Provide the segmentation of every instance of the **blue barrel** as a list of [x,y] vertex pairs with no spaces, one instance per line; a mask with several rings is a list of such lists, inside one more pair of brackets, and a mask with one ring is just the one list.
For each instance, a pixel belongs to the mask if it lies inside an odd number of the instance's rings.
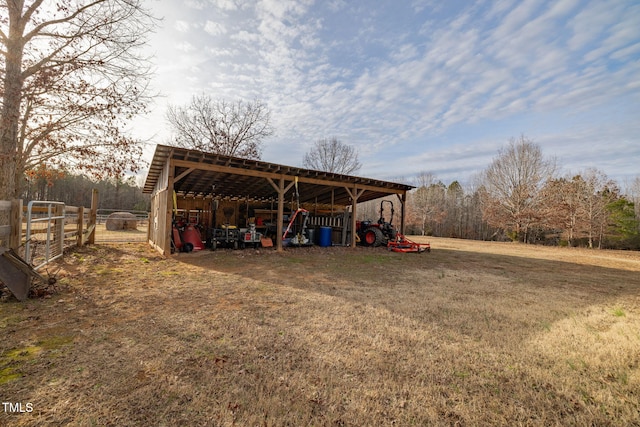
[[332,227],[320,227],[319,230],[319,234],[318,243],[320,247],[328,247],[332,245]]

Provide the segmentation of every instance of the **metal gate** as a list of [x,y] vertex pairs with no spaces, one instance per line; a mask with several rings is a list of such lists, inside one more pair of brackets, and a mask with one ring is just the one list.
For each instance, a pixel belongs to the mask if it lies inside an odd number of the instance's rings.
[[26,232],[25,259],[27,263],[33,265],[35,271],[52,261],[63,255],[64,245],[65,205],[63,202],[49,201],[32,201],[28,203],[26,221]]

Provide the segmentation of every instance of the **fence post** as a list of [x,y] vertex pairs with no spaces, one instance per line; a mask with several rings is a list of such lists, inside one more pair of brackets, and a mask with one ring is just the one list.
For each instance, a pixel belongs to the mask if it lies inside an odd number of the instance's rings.
[[22,217],[23,203],[22,199],[11,199],[11,210],[9,222],[10,224],[9,248],[17,250],[21,243],[22,231]]
[[76,246],[78,247],[82,247],[83,245],[83,235],[84,213],[84,207],[79,205],[77,213],[78,217],[77,224],[77,233]]
[[65,214],[65,205],[64,204],[60,205],[55,205],[55,216],[60,218],[55,220],[55,233],[54,242],[56,243],[55,254],[54,256],[59,254],[63,254],[64,250]]
[[92,189],[92,195],[90,211],[89,226],[93,225],[87,241],[88,244],[95,244],[95,232],[96,234],[95,228],[97,224],[98,195],[98,189]]

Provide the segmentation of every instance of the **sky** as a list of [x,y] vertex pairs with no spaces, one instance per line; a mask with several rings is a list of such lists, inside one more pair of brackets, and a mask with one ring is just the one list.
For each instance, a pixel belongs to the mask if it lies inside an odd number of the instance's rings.
[[159,94],[149,115],[137,121],[133,134],[150,142],[144,158],[150,162],[156,143],[169,143],[171,135],[164,116],[168,105],[186,105],[194,95],[206,94],[229,101],[258,99],[268,105],[275,134],[263,141],[262,161],[301,167],[303,156],[318,139],[335,137],[357,149],[362,166],[356,175],[410,183],[418,173],[430,172],[446,184],[456,180],[467,186],[494,159],[511,138],[524,136],[540,146],[545,156],[556,159],[563,176],[594,167],[623,184],[640,175],[640,2],[636,0],[499,0],[489,1],[447,0],[368,1],[331,0],[162,0],[147,3],[156,17],[163,18],[148,47],[156,68],[152,86]]

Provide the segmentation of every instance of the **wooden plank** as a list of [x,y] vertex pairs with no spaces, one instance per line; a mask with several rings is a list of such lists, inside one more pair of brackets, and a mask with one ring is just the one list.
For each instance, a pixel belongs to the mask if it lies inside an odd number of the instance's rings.
[[14,253],[3,248],[0,248],[0,279],[8,288],[19,301],[25,301],[28,297],[30,287],[31,277],[27,270],[30,267],[20,259],[17,259]]
[[196,169],[192,167],[193,168],[189,168],[174,178],[174,184],[179,181],[183,178],[188,175]]
[[86,234],[84,237],[83,245],[88,243],[91,236],[95,234],[95,229],[96,225],[95,224],[91,224],[87,229]]

